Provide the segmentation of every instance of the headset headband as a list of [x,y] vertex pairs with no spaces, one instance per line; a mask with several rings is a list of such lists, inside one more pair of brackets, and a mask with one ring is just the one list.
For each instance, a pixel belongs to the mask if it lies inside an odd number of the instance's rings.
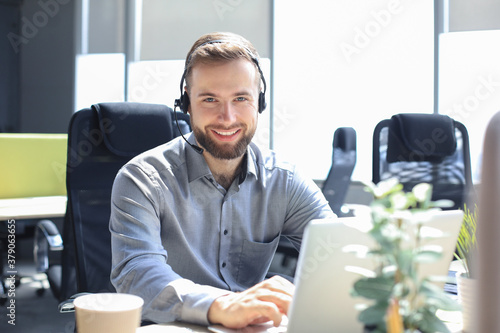
[[180,91],[181,95],[180,99],[176,99],[174,105],[175,107],[179,107],[186,114],[188,109],[189,103],[189,96],[185,93],[183,89],[186,76],[189,64],[194,53],[199,49],[204,46],[209,44],[220,43],[231,43],[239,46],[243,48],[250,56],[257,68],[262,82],[263,82],[263,91],[259,93],[258,110],[261,114],[266,107],[265,94],[267,89],[267,85],[262,71],[259,64],[258,58],[245,46],[237,42],[229,40],[219,39],[215,40],[207,41],[203,43],[198,46],[191,52],[187,58],[181,80],[180,85]]

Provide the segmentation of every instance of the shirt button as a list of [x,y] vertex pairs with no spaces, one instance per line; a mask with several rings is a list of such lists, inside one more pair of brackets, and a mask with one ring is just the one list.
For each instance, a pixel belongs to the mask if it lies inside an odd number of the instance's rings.
[[224,232],[224,235],[226,235],[228,234],[228,230],[224,230],[223,234]]
[[222,264],[222,268],[225,268],[226,267],[226,263],[224,261]]

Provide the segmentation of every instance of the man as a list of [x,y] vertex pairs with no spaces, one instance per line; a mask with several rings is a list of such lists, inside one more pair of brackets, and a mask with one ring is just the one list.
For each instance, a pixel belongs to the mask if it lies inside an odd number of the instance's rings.
[[258,114],[265,108],[264,93],[261,89],[261,82],[265,84],[254,47],[242,37],[231,33],[214,33],[199,37],[188,54],[181,85],[185,90],[178,103],[190,116],[193,133],[184,141],[179,138],[142,154],[125,165],[116,177],[113,189],[110,225],[113,257],[111,279],[117,291],[139,295],[144,299],[143,319],[154,322],[183,321],[205,325],[214,323],[236,328],[271,320],[278,326],[291,303],[294,287],[288,280],[278,277],[264,280],[281,235],[287,236],[298,249],[305,226],[312,219],[334,217],[322,193],[313,182],[302,177],[292,165],[282,162],[271,152],[264,152],[251,142],[257,126]]

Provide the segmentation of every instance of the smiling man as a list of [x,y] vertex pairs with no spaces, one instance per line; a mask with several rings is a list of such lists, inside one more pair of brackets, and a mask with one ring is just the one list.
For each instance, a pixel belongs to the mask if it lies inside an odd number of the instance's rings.
[[215,323],[235,328],[271,320],[278,326],[287,311],[293,296],[294,285],[280,277],[265,278],[282,234],[299,249],[305,225],[313,219],[334,217],[333,213],[318,187],[299,173],[294,166],[279,159],[275,153],[261,149],[252,142],[260,114],[265,108],[265,83],[255,48],[243,37],[230,33],[211,33],[199,38],[188,53],[181,82],[181,98],[175,102],[185,112],[189,113],[193,132],[185,140],[179,138],[139,155],[122,168],[117,176],[113,187],[110,225],[113,257],[111,280],[117,291],[139,295],[144,299],[143,320],[155,322],[183,321],[205,325]]
[[260,76],[252,62],[243,58],[223,63],[201,63],[193,68],[189,82],[194,82],[187,87],[191,103],[191,110],[196,109],[196,113],[191,111],[191,123],[197,143],[206,149],[205,159],[217,182],[224,187],[228,189],[235,177],[247,148],[250,143],[257,128],[258,103]]

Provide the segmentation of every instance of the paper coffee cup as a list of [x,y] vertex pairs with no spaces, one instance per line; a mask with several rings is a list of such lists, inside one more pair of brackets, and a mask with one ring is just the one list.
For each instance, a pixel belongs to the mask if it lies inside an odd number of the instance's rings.
[[96,293],[77,297],[74,302],[77,331],[79,333],[135,333],[140,324],[143,299],[134,295],[118,293]]

